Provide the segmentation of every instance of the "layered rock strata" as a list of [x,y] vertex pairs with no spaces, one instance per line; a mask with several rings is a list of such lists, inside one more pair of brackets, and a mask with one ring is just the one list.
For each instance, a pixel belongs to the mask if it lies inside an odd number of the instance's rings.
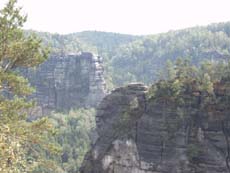
[[[186,106],[184,113],[185,118],[181,118],[181,116],[173,103],[167,102],[159,99],[154,101],[146,98],[147,87],[140,84],[133,84],[126,87],[119,88],[113,91],[110,95],[106,96],[99,106],[97,114],[97,131],[99,136],[96,142],[86,156],[81,169],[81,173],[229,173],[230,142],[229,144],[230,127],[229,124],[230,106],[224,107],[220,104],[210,104],[203,108],[200,107],[200,95],[194,92],[194,104]],[[222,98],[229,92],[230,84],[223,83],[215,86],[216,97]]]
[[27,69],[23,70],[24,76],[28,78],[32,86],[36,87],[36,91],[32,97],[36,99],[43,110],[68,110],[72,108],[87,107],[95,107],[101,100],[105,96],[106,92],[105,82],[103,77],[103,73],[102,58],[98,56],[94,56],[93,54],[84,52],[86,53],[60,56],[52,56],[45,62],[35,69]]

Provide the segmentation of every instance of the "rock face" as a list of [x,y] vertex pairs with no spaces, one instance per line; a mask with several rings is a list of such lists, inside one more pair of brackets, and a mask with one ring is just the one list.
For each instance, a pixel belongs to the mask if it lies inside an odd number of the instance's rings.
[[72,108],[87,107],[95,107],[101,100],[105,96],[106,92],[105,83],[103,76],[103,72],[102,61],[101,57],[85,52],[85,53],[70,55],[58,56],[54,56],[50,57],[47,61],[42,64],[36,69],[31,69],[23,71],[24,76],[28,78],[32,86],[36,87],[36,93],[34,93],[32,97],[36,99],[43,110],[68,110]]
[[[81,169],[81,173],[229,173],[229,156],[230,150],[229,141],[230,129],[229,122],[230,108],[228,107],[224,109],[219,105],[210,105],[204,110],[199,108],[199,97],[197,96],[196,104],[187,109],[186,115],[193,115],[194,119],[186,121],[181,120],[173,104],[159,100],[155,101],[146,98],[147,87],[140,84],[133,84],[126,87],[116,89],[110,95],[106,96],[99,106],[97,116],[97,131],[99,136],[96,142],[92,148],[87,154],[84,161]],[[225,93],[230,91],[225,91],[226,88],[230,88],[230,83],[228,87],[215,87],[216,97],[221,97]]]

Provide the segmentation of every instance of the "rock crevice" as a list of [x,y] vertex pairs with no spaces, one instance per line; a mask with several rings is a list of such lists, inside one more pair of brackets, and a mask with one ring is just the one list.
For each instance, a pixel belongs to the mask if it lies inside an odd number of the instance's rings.
[[28,78],[32,86],[36,87],[36,92],[31,96],[38,101],[39,106],[41,106],[43,110],[57,110],[64,111],[72,109],[70,108],[91,107],[96,107],[98,104],[106,94],[106,88],[105,81],[103,75],[104,72],[102,62],[102,58],[94,55],[90,53],[84,52],[84,53],[60,56],[56,55],[51,56],[48,60],[35,69],[26,69],[22,70],[23,75]]
[[[87,154],[81,168],[81,173],[228,173],[228,147],[226,143],[226,135],[229,139],[229,128],[225,124],[226,128],[224,134],[220,124],[224,120],[228,125],[229,119],[227,115],[230,113],[228,108],[221,112],[218,116],[214,110],[219,110],[218,105],[207,105],[207,107],[212,106],[213,111],[209,111],[200,107],[199,98],[194,98],[194,104],[185,111],[186,117],[191,117],[186,120],[180,119],[174,103],[163,102],[160,100],[151,101],[151,99],[146,100],[147,87],[141,84],[132,84],[125,87],[119,88],[111,92],[111,94],[105,97],[98,108],[97,117],[97,126],[98,138],[91,150]],[[222,91],[215,87],[216,97],[220,97],[219,93]]]

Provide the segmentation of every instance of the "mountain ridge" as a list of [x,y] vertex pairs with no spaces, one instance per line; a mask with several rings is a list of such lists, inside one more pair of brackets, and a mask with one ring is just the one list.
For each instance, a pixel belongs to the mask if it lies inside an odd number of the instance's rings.
[[103,57],[107,84],[111,89],[120,86],[133,82],[142,82],[148,85],[162,77],[161,71],[166,65],[168,60],[173,62],[178,58],[188,58],[197,65],[206,60],[218,61],[222,59],[228,59],[230,54],[230,22],[217,23],[204,26],[192,27],[184,29],[172,31],[165,33],[143,36],[136,36],[124,34],[95,31],[85,31],[83,32],[64,35],[44,33],[37,33],[44,42],[44,44],[49,45],[52,49],[52,53],[61,53],[92,52],[102,57]]

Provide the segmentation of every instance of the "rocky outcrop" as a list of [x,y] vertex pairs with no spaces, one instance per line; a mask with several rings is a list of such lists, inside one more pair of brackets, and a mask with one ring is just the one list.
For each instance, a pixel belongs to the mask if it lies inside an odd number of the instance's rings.
[[32,97],[36,99],[43,110],[59,110],[63,111],[68,110],[72,108],[87,107],[95,107],[99,103],[106,93],[105,82],[103,77],[103,73],[102,58],[98,56],[94,56],[93,54],[84,52],[86,53],[60,56],[52,56],[45,62],[35,69],[26,69],[22,72],[24,76],[28,78],[32,86],[36,87],[36,91]]
[[[230,133],[229,119],[230,111],[230,106],[224,107],[219,103],[210,104],[203,107],[200,106],[201,99],[199,93],[193,93],[194,102],[190,105],[186,105],[186,110],[181,113],[179,109],[174,103],[159,99],[153,100],[146,98],[147,87],[141,84],[133,84],[115,90],[109,95],[105,97],[98,108],[97,117],[97,130],[99,137],[86,156],[81,169],[81,173],[229,173],[230,149],[229,137]],[[226,84],[219,84],[215,86],[216,97],[223,97],[230,85]]]

